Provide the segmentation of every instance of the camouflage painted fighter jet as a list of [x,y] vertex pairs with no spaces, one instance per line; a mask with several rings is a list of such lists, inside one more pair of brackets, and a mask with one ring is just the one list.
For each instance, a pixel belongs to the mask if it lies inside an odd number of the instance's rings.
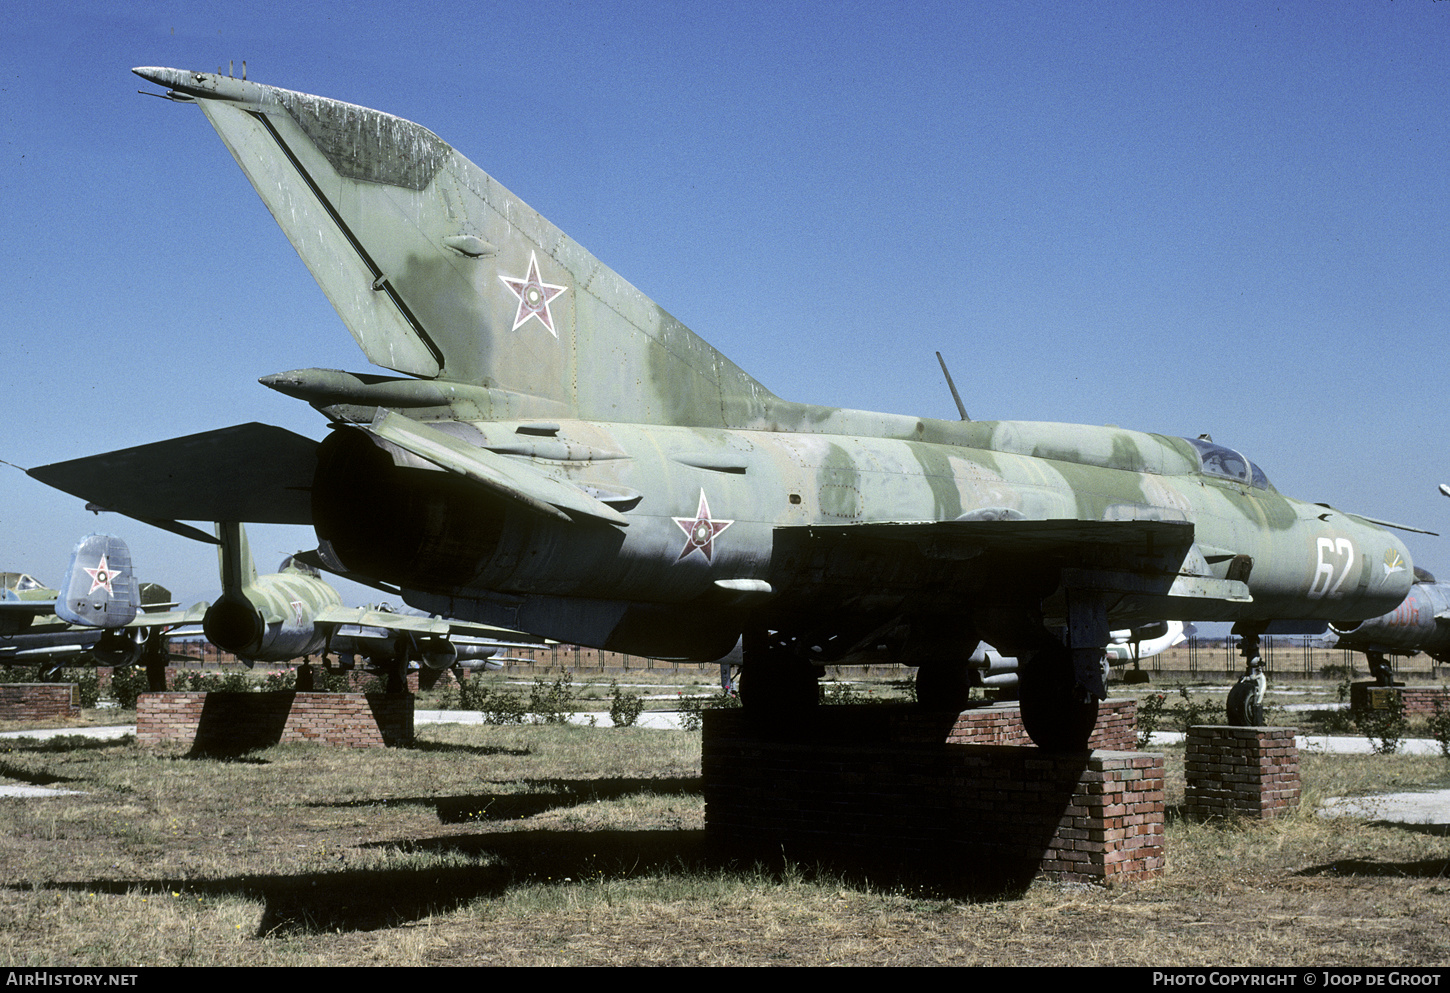
[[1103,661],[1110,630],[1168,618],[1235,621],[1245,636],[1249,697],[1262,692],[1256,635],[1271,618],[1362,619],[1389,611],[1410,589],[1409,554],[1377,521],[1282,496],[1241,453],[1208,441],[1073,424],[952,421],[806,405],[778,398],[429,130],[378,111],[215,74],[149,67],[135,71],[205,113],[370,360],[396,376],[310,368],[265,377],[264,385],[317,407],[333,428],[322,443],[254,423],[31,471],[38,479],[126,513],[164,519],[311,523],[328,567],[395,584],[415,607],[574,643],[660,658],[715,661],[740,645],[746,708],[773,720],[815,703],[821,664],[892,660],[919,667],[924,687],[956,685],[978,641],[1029,660],[1022,675],[1023,719],[1037,744],[1081,748],[1105,693]]
[[39,664],[43,670],[80,663],[120,667],[149,662],[158,655],[165,659],[165,631],[179,625],[199,622],[206,605],[201,603],[187,611],[171,611],[170,592],[155,584],[136,582],[128,546],[117,536],[94,534],[81,539],[73,550],[61,590],[49,589],[28,573],[0,573],[0,664]]
[[420,663],[425,681],[454,666],[474,669],[504,644],[538,644],[537,638],[486,625],[401,613],[385,607],[348,608],[337,593],[302,556],[287,556],[276,573],[257,575],[243,525],[234,522],[217,526],[222,593],[202,617],[203,630],[211,642],[248,663],[304,661],[299,670],[299,689],[311,689],[312,675],[310,657],[362,655],[389,680],[389,692],[400,692],[408,663]]

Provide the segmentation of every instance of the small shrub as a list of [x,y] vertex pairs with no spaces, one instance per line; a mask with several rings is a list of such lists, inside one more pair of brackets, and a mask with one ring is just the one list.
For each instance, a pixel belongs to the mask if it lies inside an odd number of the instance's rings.
[[1354,725],[1347,708],[1339,708],[1323,712],[1322,723],[1324,733],[1332,735],[1343,735],[1353,733]]
[[120,708],[127,710],[136,710],[139,695],[149,691],[149,682],[146,672],[142,669],[131,667],[113,670],[110,682],[110,692]]
[[1405,712],[1402,694],[1396,692],[1391,694],[1392,706],[1382,710],[1371,710],[1355,715],[1354,723],[1358,731],[1366,737],[1376,754],[1395,754],[1407,735],[1409,726]]
[[1216,702],[1194,702],[1186,687],[1180,687],[1178,692],[1183,701],[1175,705],[1170,711],[1179,726],[1179,730],[1186,734],[1192,726],[1223,723],[1225,716]]
[[700,731],[703,726],[703,714],[705,710],[738,708],[742,706],[739,696],[722,690],[718,694],[712,697],[681,696],[679,712],[681,728],[686,731]]
[[480,709],[486,723],[503,725],[525,723],[529,712],[522,695],[516,692],[505,690],[491,692]]
[[1137,725],[1137,746],[1141,749],[1148,747],[1152,736],[1159,728],[1166,705],[1166,694],[1154,693],[1138,699],[1136,719]]
[[1351,674],[1347,672],[1336,686],[1337,698],[1338,702],[1342,704],[1347,704],[1349,700],[1351,689]]
[[901,694],[910,702],[914,704],[918,702],[916,682],[914,677],[909,677],[899,680],[894,680],[889,683],[893,690]]
[[273,672],[267,674],[263,681],[263,689],[267,691],[287,691],[294,690],[296,686],[296,675],[294,671],[288,670],[287,671]]
[[1448,692],[1443,686],[1440,696],[1434,699],[1433,704],[1434,712],[1427,722],[1429,732],[1439,745],[1443,757],[1450,759],[1450,709],[1445,706],[1444,701]]
[[630,727],[635,726],[644,708],[644,703],[642,695],[626,691],[619,688],[616,681],[611,681],[610,688],[611,703],[609,713],[613,725],[617,727]]
[[846,705],[864,702],[863,695],[856,690],[851,683],[840,680],[834,680],[823,684],[822,703],[826,705]]
[[534,723],[551,724],[565,724],[572,709],[573,697],[572,675],[567,671],[563,671],[552,683],[547,683],[543,677],[536,677],[529,698],[528,711],[532,716]]
[[447,685],[436,690],[435,703],[438,709],[479,711],[484,723],[498,725],[523,724],[528,716],[528,708],[520,694],[512,691],[491,689],[483,680],[469,678],[460,680],[456,685]]
[[172,690],[183,692],[250,692],[253,688],[250,680],[246,674],[238,672],[230,672],[222,674],[182,671],[178,671],[172,678]]

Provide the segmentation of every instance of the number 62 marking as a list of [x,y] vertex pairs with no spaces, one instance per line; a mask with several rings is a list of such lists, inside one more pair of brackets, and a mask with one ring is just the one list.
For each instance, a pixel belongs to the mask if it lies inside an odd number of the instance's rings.
[[[1317,538],[1317,565],[1313,581],[1307,595],[1312,599],[1337,596],[1347,576],[1355,557],[1354,545],[1348,538]],[[1328,560],[1333,556],[1342,559],[1342,563],[1335,563]],[[1333,578],[1337,564],[1339,566],[1337,579]]]

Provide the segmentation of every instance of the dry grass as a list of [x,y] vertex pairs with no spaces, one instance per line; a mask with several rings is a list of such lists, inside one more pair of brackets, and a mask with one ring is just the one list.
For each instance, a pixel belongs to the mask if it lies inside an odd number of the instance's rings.
[[1168,750],[1168,871],[1155,882],[1107,889],[1035,884],[1022,894],[944,892],[808,866],[731,865],[712,859],[704,835],[697,735],[663,731],[547,727],[424,727],[417,748],[359,752],[286,745],[226,761],[75,739],[48,746],[0,741],[0,781],[53,785],[84,793],[38,800],[0,799],[0,961],[7,965],[632,965],[636,964],[1069,965],[1443,965],[1450,961],[1450,864],[1444,834],[1382,824],[1316,818],[1310,808],[1326,796],[1445,782],[1450,765],[1437,758],[1304,756],[1305,809],[1275,824],[1193,823],[1181,819],[1182,751]]

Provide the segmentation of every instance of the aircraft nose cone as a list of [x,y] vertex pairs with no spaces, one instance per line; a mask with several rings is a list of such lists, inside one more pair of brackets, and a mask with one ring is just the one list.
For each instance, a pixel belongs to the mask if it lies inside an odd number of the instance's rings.
[[131,70],[136,74],[149,81],[168,88],[174,89],[184,85],[187,78],[190,74],[184,71],[170,68],[158,67],[138,67]]

